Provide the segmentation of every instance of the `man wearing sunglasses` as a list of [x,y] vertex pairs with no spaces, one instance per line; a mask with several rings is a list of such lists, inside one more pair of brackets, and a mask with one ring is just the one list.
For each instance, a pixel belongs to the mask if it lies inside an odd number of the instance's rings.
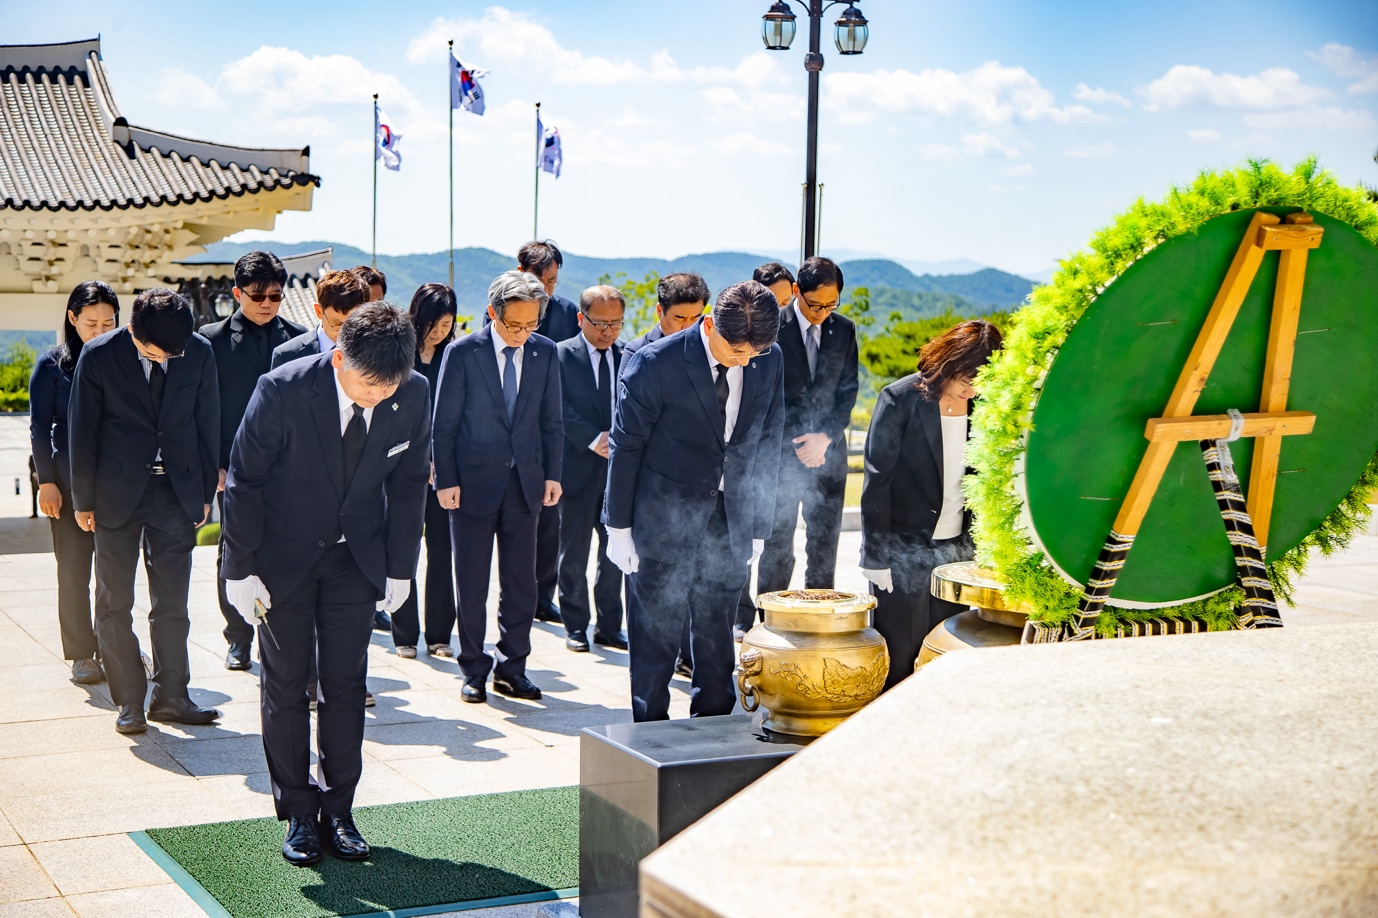
[[[220,400],[219,479],[216,499],[223,513],[223,492],[231,446],[259,377],[269,371],[274,349],[307,330],[279,315],[288,273],[278,257],[267,251],[253,251],[241,257],[235,264],[233,296],[238,307],[231,317],[204,327],[200,333],[210,342],[215,357]],[[254,627],[227,601],[223,574],[224,542],[221,538],[217,556],[217,585],[220,609],[225,620],[224,635],[229,647],[224,666],[231,670],[249,670]]]

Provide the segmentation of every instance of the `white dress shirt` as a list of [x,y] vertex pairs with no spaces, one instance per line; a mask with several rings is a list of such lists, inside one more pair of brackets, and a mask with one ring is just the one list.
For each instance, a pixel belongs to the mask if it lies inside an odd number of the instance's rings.
[[[726,377],[729,393],[727,402],[724,435],[724,442],[730,442],[738,415],[742,396],[743,366],[732,366],[727,369]],[[716,387],[717,367],[721,364],[712,354],[709,342],[709,334],[700,321],[699,328],[710,371],[710,380]]]
[[[604,350],[603,358],[607,366],[607,377],[609,381],[610,399],[615,411],[616,383],[617,378],[611,346]],[[595,385],[597,386],[599,353],[597,348],[585,337],[582,338],[588,352]],[[588,449],[596,451],[596,447],[602,438],[602,434],[588,445]]]
[[[794,300],[791,307],[796,315],[800,329],[802,339],[807,347],[807,339],[811,333],[811,329],[815,327],[809,321],[799,307],[798,300]],[[819,342],[821,346],[821,335]]]
[[939,516],[931,538],[938,540],[955,538],[961,534],[964,506],[964,497],[960,483],[966,468],[965,455],[968,433],[968,415],[954,416],[941,415],[941,423],[943,462],[942,473],[943,497]]
[[[343,435],[354,414],[353,410],[355,403],[345,392],[339,381],[339,369],[333,369],[332,376],[334,380],[338,399],[341,435]],[[367,433],[371,424],[371,420],[374,409],[372,407],[364,408],[362,415]],[[343,533],[336,544],[345,542],[346,538]]]
[[[503,352],[508,346],[495,329],[492,329],[492,337],[496,354],[499,380],[501,386],[506,364],[506,356]],[[517,347],[513,357],[515,364],[515,376],[518,388],[520,391],[524,354],[524,347]]]
[[319,347],[322,354],[329,353],[335,349],[336,343],[326,334],[322,325],[318,325],[316,329]]

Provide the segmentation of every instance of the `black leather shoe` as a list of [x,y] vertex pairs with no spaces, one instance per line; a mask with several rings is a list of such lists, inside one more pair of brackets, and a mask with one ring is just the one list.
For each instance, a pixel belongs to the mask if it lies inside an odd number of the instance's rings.
[[231,642],[225,661],[226,669],[234,671],[248,671],[251,667],[250,653],[251,647],[251,642]]
[[593,637],[593,643],[599,645],[624,650],[628,649],[628,643],[624,635],[620,633],[610,635],[595,630]]
[[350,814],[322,815],[320,834],[324,846],[335,858],[351,861],[366,860],[370,855],[370,847],[358,831]]
[[567,649],[573,652],[579,652],[586,653],[590,651],[590,646],[586,638],[582,635],[569,635],[565,641]]
[[322,849],[315,816],[293,815],[289,817],[285,839],[282,846],[282,855],[287,862],[295,866],[309,866],[322,860]]
[[104,681],[104,674],[100,665],[96,660],[87,658],[73,661],[71,671],[71,681],[76,684],[91,685]]
[[148,709],[148,719],[160,722],[174,723],[190,725],[209,725],[220,717],[220,712],[213,708],[198,706],[186,697],[164,701],[154,701]]
[[542,696],[541,690],[525,676],[517,676],[510,680],[494,676],[493,683],[494,689],[501,694],[511,697],[528,700],[539,700]]
[[465,678],[461,691],[462,700],[469,703],[481,703],[486,702],[487,694],[485,685],[486,679],[479,677]]
[[383,610],[375,610],[374,617],[373,630],[377,631],[391,633],[392,625],[389,614]]
[[535,620],[546,622],[559,623],[563,620],[559,609],[553,602],[547,601],[538,603],[535,615]]
[[118,733],[127,735],[146,733],[147,725],[142,705],[119,705],[116,723],[116,729]]

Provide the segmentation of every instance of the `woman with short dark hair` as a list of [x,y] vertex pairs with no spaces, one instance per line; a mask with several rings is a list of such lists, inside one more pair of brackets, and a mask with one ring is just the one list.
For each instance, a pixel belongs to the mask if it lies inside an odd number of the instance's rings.
[[39,508],[49,518],[58,575],[58,613],[64,658],[72,662],[72,682],[94,685],[104,680],[93,627],[90,587],[95,536],[79,527],[74,516],[68,448],[68,405],[75,365],[85,343],[119,326],[119,299],[111,287],[102,281],[85,281],[69,294],[62,330],[62,342],[37,358],[30,384],[30,434],[33,460],[39,484]]
[[[456,606],[448,512],[439,505],[433,486],[427,489],[424,536],[427,560],[425,600],[425,636],[429,654],[434,657],[454,658],[450,640],[456,620]],[[414,369],[426,377],[429,383],[432,414],[444,351],[455,335],[457,300],[452,288],[438,283],[429,283],[419,287],[412,299],[408,313],[416,330],[417,351]],[[420,630],[417,582],[413,579],[410,595],[392,616],[392,632],[398,657],[415,659]]]
[[964,610],[962,606],[930,596],[930,580],[934,566],[974,558],[969,518],[961,488],[961,478],[968,471],[965,460],[970,400],[977,395],[972,380],[1002,343],[1000,332],[988,322],[975,320],[960,323],[920,348],[917,372],[887,385],[877,400],[865,447],[865,476],[861,500],[863,537],[861,566],[877,600],[873,624],[886,640],[891,661],[886,690],[911,673],[926,634],[944,620]]

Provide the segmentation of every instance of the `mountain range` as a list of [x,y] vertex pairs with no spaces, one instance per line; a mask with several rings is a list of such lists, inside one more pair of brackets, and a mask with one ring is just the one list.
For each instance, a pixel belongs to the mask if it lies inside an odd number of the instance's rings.
[[[840,262],[848,292],[864,286],[870,290],[872,313],[882,320],[894,311],[906,318],[919,318],[949,311],[965,315],[1018,308],[1036,284],[1033,280],[992,268],[952,274],[918,274],[895,260],[880,258],[859,258]],[[650,271],[663,275],[681,270],[700,273],[714,294],[730,284],[751,277],[752,270],[772,257],[742,252],[720,252],[690,255],[670,260],[638,257],[596,258],[565,252],[558,293],[576,301],[580,291],[607,276],[617,285],[624,279],[642,280]],[[488,285],[497,274],[516,266],[514,257],[483,248],[455,249],[455,288],[462,314],[477,315],[485,303]],[[445,282],[449,276],[447,251],[396,256],[379,255],[376,266],[388,276],[390,300],[406,305],[417,287],[426,282]],[[369,254],[352,246],[329,242],[269,243],[257,242],[216,243],[194,261],[231,262],[250,250],[267,248],[282,256],[333,247],[336,268],[369,263]]]

